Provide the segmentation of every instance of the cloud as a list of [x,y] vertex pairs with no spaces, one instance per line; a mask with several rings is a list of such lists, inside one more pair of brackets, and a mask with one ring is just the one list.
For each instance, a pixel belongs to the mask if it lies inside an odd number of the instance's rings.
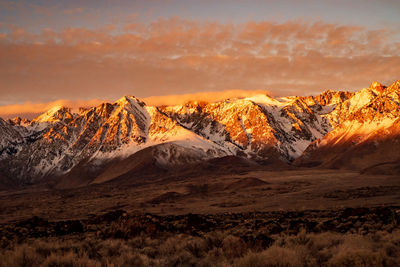
[[59,106],[59,105],[68,107],[72,109],[73,111],[78,109],[81,107],[85,108],[90,107],[96,106],[107,101],[95,99],[89,100],[74,100],[76,101],[68,100],[64,100],[60,99],[60,100],[53,101],[45,103],[37,103],[27,102],[23,104],[16,104],[12,105],[0,106],[0,118],[14,118],[18,116],[24,118],[31,119],[45,112],[51,108],[55,106]]
[[266,21],[237,24],[197,21],[178,18],[162,19],[148,23],[135,23],[121,26],[109,25],[100,29],[70,28],[59,31],[47,29],[35,34],[19,28],[7,26],[0,38],[0,97],[2,105],[31,100],[43,103],[56,99],[117,99],[123,95],[130,94],[143,98],[155,95],[176,95],[235,89],[252,90],[267,90],[276,95],[295,95],[314,94],[326,89],[358,89],[369,84],[373,80],[385,81],[398,79],[398,67],[400,63],[400,44],[389,29],[370,30],[356,25],[342,25],[316,21],[297,20],[281,23]]
[[69,15],[75,14],[79,14],[83,12],[84,10],[83,8],[79,7],[75,8],[71,8],[65,9],[64,8],[63,13]]
[[204,92],[188,94],[167,95],[163,96],[155,96],[147,97],[143,99],[147,105],[156,106],[169,105],[167,106],[176,105],[180,105],[186,103],[190,101],[196,101],[215,102],[231,98],[242,98],[260,94],[270,94],[269,92],[261,90],[225,90],[227,91],[208,92]]
[[[105,102],[113,102],[109,100],[92,99],[90,100],[65,100],[62,99],[44,103],[37,103],[27,102],[23,104],[19,104],[0,106],[0,118],[14,118],[18,116],[24,118],[32,119],[45,112],[55,106],[63,106],[71,108],[73,112],[77,112],[81,108],[95,107]],[[216,92],[207,92],[188,94],[157,96],[146,97],[140,100],[144,101],[148,106],[178,105],[186,103],[189,101],[199,101],[214,102],[232,98],[242,98],[260,94],[269,94],[268,92],[260,90],[254,90],[250,91],[244,90],[226,90],[228,91]]]

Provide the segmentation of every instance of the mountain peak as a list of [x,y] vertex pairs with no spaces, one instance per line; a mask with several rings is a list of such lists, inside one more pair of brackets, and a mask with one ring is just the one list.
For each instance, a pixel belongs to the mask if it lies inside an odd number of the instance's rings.
[[389,91],[395,91],[400,89],[400,80],[398,80],[394,82],[388,87]]
[[[17,167],[9,171],[11,176],[16,176],[22,181],[33,181],[46,175],[64,173],[84,162],[98,166],[108,161],[131,155],[148,147],[162,144],[154,155],[160,164],[179,164],[188,160],[198,160],[226,155],[239,155],[259,160],[281,160],[289,162],[300,157],[310,144],[318,139],[323,140],[316,148],[323,147],[325,143],[334,145],[339,138],[357,141],[356,137],[360,135],[369,136],[377,128],[398,132],[392,125],[399,117],[400,81],[396,81],[387,88],[378,82],[373,82],[369,87],[354,93],[328,90],[316,96],[274,98],[264,93],[247,97],[226,99],[209,103],[193,100],[182,105],[159,107],[149,106],[134,96],[126,95],[112,103],[105,102],[96,107],[81,109],[78,114],[72,115],[69,107],[55,106],[26,125],[20,118],[6,122],[0,118],[0,164],[4,159]],[[20,171],[21,161],[26,163]]]
[[147,105],[144,102],[134,96],[130,95],[126,95],[116,101],[116,103],[121,104],[119,105],[124,105],[129,104],[136,103],[143,107],[143,106]]
[[282,106],[286,104],[284,100],[280,101],[265,94],[258,94],[260,95],[256,95],[249,97],[245,98],[245,100],[249,100],[254,102],[254,103],[267,105],[278,106]]
[[71,113],[71,109],[67,107],[65,107],[61,105],[57,105],[49,109],[49,110],[35,118],[32,122],[39,122],[37,123],[44,122],[56,122],[61,121],[67,119],[73,119],[73,115]]
[[186,102],[182,105],[189,108],[191,108],[197,107],[204,108],[208,103],[209,102],[199,100],[190,100]]
[[379,92],[383,92],[385,90],[386,86],[385,86],[380,83],[376,81],[374,81],[374,83],[373,81],[369,87],[370,88],[375,90]]
[[29,125],[30,121],[30,120],[24,118],[18,117],[14,117],[16,118],[10,119],[8,120],[10,124],[15,125],[20,125],[25,126]]

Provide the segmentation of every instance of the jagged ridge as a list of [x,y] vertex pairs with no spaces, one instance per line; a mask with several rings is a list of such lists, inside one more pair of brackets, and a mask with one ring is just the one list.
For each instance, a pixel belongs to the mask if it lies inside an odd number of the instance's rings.
[[133,96],[126,96],[113,103],[107,103],[88,109],[82,109],[77,113],[73,113],[69,108],[59,106],[51,109],[30,122],[19,118],[7,121],[0,119],[0,169],[8,176],[23,182],[35,182],[47,177],[59,176],[69,172],[75,167],[84,163],[90,166],[100,166],[106,162],[117,159],[123,159],[147,147],[160,146],[152,152],[157,164],[164,167],[229,155],[239,156],[271,163],[279,161],[291,162],[295,160],[296,164],[320,164],[330,162],[339,155],[338,147],[346,147],[347,150],[357,145],[374,141],[383,136],[397,136],[400,112],[399,108],[400,80],[388,87],[375,82],[368,88],[363,89],[356,93],[327,91],[317,96],[301,97],[272,98],[266,95],[260,95],[242,99],[233,99],[212,103],[192,101],[183,105],[158,107],[149,106]]

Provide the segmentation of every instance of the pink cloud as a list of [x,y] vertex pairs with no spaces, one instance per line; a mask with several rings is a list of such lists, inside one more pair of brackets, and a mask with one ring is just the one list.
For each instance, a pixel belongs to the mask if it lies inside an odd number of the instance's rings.
[[114,24],[95,30],[83,28],[71,28],[60,31],[45,29],[39,34],[32,34],[18,28],[12,28],[0,37],[0,98],[4,104],[31,100],[38,102],[47,102],[53,98],[68,99],[115,99],[127,94],[143,97],[154,95],[172,95],[198,92],[221,91],[232,89],[255,90],[267,90],[277,95],[296,94],[300,95],[316,93],[326,89],[357,89],[368,85],[371,80],[387,81],[399,78],[398,69],[400,62],[400,44],[391,38],[391,33],[386,28],[372,31],[356,25],[340,25],[322,22],[311,22],[300,20],[278,23],[269,21],[240,24],[224,24],[213,22],[200,22],[174,18],[158,20],[148,24],[137,23],[126,25],[121,33]]

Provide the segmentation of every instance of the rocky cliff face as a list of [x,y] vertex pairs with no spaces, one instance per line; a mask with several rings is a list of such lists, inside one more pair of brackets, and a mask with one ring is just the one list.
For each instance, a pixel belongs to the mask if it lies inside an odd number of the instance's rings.
[[[400,80],[388,87],[375,82],[369,87],[355,93],[326,91],[317,96],[301,97],[290,97],[275,99],[264,94],[242,99],[232,99],[211,103],[192,101],[183,105],[158,107],[148,106],[137,98],[130,96],[126,96],[113,103],[107,103],[88,109],[81,109],[77,114],[65,107],[55,107],[31,121],[24,120],[19,118],[7,121],[0,119],[0,168],[6,176],[23,183],[30,183],[69,173],[75,166],[101,166],[110,161],[123,160],[148,147],[155,147],[151,151],[157,166],[166,167],[230,155],[238,156],[271,163],[281,161],[307,165],[323,165],[336,167],[341,164],[357,167],[356,161],[365,156],[359,154],[372,149],[371,155],[376,155],[370,161],[374,163],[378,157],[376,151],[391,151],[386,144],[398,139]],[[395,152],[389,156],[398,159]],[[387,142],[380,147],[380,142]],[[341,163],[347,160],[350,164]]]
[[21,150],[24,145],[25,141],[20,131],[17,126],[10,125],[9,123],[0,118],[0,160],[2,159],[6,159],[16,154]]
[[165,107],[160,110],[192,131],[219,144],[232,143],[238,148],[238,153],[255,158],[279,157],[286,161],[291,161],[298,157],[311,142],[325,135],[331,129],[328,121],[322,116],[324,111],[321,105],[314,103],[310,107],[301,96],[276,100],[269,97],[260,95],[244,99],[236,99],[213,103],[190,102],[183,106]]
[[374,164],[396,161],[400,160],[398,152],[399,147],[398,143],[400,131],[399,125],[400,105],[399,99],[400,93],[400,81],[397,81],[387,88],[376,82],[372,83],[369,88],[364,88],[345,101],[341,102],[327,117],[333,128],[329,133],[319,140],[310,145],[300,158],[295,161],[299,164],[318,165],[339,168],[345,167],[358,169],[365,168]]
[[[63,107],[55,107],[32,121],[25,127],[15,123],[0,121],[1,129],[4,133],[2,137],[2,156],[1,167],[7,175],[18,179],[22,182],[35,182],[44,177],[55,176],[67,173],[75,166],[83,162],[90,162],[93,166],[117,158],[124,158],[146,147],[164,143],[173,142],[182,147],[186,147],[198,152],[197,154],[209,157],[216,157],[225,155],[234,152],[229,151],[229,146],[223,147],[195,134],[161,112],[155,107],[149,107],[135,97],[126,96],[113,103],[106,103],[94,108],[83,110],[78,114],[71,113],[70,109]],[[160,155],[165,164],[169,162]]]

